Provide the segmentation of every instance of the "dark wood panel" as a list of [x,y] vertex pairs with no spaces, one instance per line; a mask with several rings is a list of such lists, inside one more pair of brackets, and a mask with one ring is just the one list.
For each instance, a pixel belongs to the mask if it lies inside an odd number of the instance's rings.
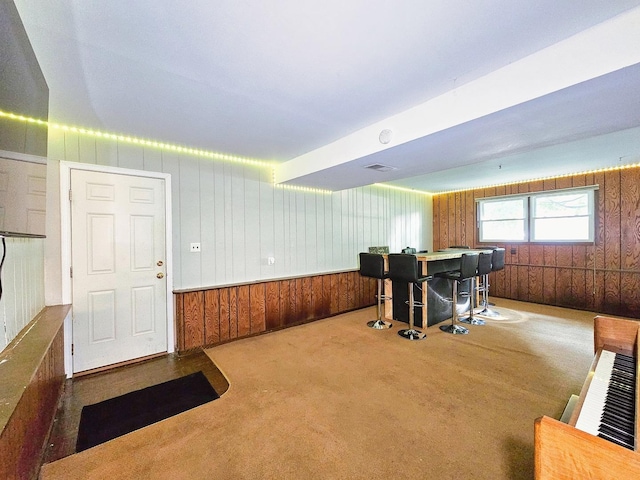
[[533,265],[537,265],[541,266],[545,264],[544,261],[544,247],[541,245],[529,245],[529,263]]
[[[621,195],[621,266],[624,270],[640,270],[640,179],[638,175],[631,175],[631,171],[627,174],[621,176],[621,185],[620,189]],[[623,285],[621,290],[628,290],[629,287]],[[624,276],[623,282],[627,279]]]
[[204,334],[204,292],[202,291],[183,293],[183,341],[182,350],[188,350],[203,345],[205,341]]
[[205,345],[212,345],[220,342],[220,291],[216,289],[214,290],[208,290],[204,292],[204,299],[205,305],[204,309],[205,315]]
[[621,233],[620,229],[621,219],[621,205],[620,176],[618,171],[614,171],[605,173],[605,210],[604,214],[605,232],[605,268],[610,269],[617,269],[621,267],[620,256],[620,249]]
[[295,315],[295,308],[292,308],[292,305],[290,301],[290,280],[281,280],[280,283],[279,293],[280,311],[281,318],[280,323],[281,327],[293,322],[291,320]]
[[[607,270],[615,270],[621,268],[621,254],[620,250],[621,236],[620,226],[621,224],[621,206],[620,171],[610,171],[605,173],[604,211],[605,237],[604,242],[605,246],[604,255],[604,268]],[[619,311],[620,307],[620,273],[605,273],[605,291],[604,308]]]
[[442,196],[440,195],[434,195],[432,198],[432,206],[433,224],[432,241],[435,250],[440,243],[440,203]]
[[571,176],[567,176],[565,177],[560,177],[555,179],[555,188],[557,189],[570,188],[573,186],[573,181]]
[[348,285],[347,310],[351,310],[356,308],[358,304],[357,303],[357,286],[359,283],[359,279],[357,278],[357,274],[353,273],[348,273],[346,274]]
[[514,269],[517,273],[517,281],[516,294],[514,298],[522,299],[524,301],[529,301],[529,268],[526,266],[519,266]]
[[348,277],[345,275],[338,275],[338,284],[339,298],[338,311],[346,311],[348,308],[348,287],[349,289],[348,281]]
[[603,310],[604,312],[611,311],[620,312],[620,272],[604,272],[604,287]]
[[219,296],[220,308],[219,306],[220,318],[219,322],[220,328],[220,341],[225,341],[231,339],[230,332],[230,288],[221,288],[219,292]]
[[323,276],[317,276],[312,278],[312,312],[314,318],[321,318],[324,314],[324,308],[323,301],[324,303],[323,288]]
[[238,287],[230,287],[229,290],[229,338],[234,339],[238,337]]
[[237,333],[238,337],[245,337],[251,333],[250,301],[250,289],[248,285],[244,285],[237,287],[237,297],[236,301],[237,309]]
[[298,280],[298,285],[300,289],[300,298],[301,302],[300,317],[301,320],[305,321],[313,318],[313,309],[312,294],[313,294],[311,278],[309,277],[305,277]]
[[560,245],[556,247],[556,265],[560,267],[571,267],[573,260],[573,251],[571,245]]
[[322,314],[323,317],[331,315],[331,302],[332,296],[331,285],[331,281],[332,275],[322,275],[322,296],[323,298],[322,303],[323,307]]
[[184,294],[180,293],[174,295],[175,323],[176,321],[176,345],[179,350],[184,348],[184,307],[183,300]]
[[557,305],[556,292],[556,267],[544,267],[543,270],[543,303],[551,305]]
[[330,277],[330,290],[331,294],[330,303],[330,312],[332,315],[340,312],[340,300],[342,296],[340,288],[340,278],[338,274],[331,274]]
[[531,192],[545,191],[544,182],[544,180],[537,180],[539,181],[534,181],[528,184],[528,191]]
[[266,310],[265,319],[265,330],[272,330],[282,326],[280,310],[280,281],[273,281],[267,283],[265,287],[266,302],[265,306]]
[[266,328],[266,285],[263,283],[249,285],[250,311],[250,333],[252,334],[265,332]]
[[528,297],[529,301],[537,303],[544,303],[544,271],[543,267],[533,267],[524,270],[528,270]]
[[577,307],[584,307],[587,302],[586,287],[586,271],[579,269],[573,269],[571,276],[571,300],[569,303],[570,306]]
[[558,305],[565,306],[573,305],[574,301],[572,298],[572,283],[571,285],[572,271],[570,268],[556,268],[556,298]]
[[464,223],[462,242],[463,245],[469,245],[473,247],[478,244],[476,237],[476,207],[475,196],[473,190],[465,191],[465,200]]
[[621,313],[622,315],[634,318],[640,318],[640,304],[638,304],[637,300],[640,290],[640,273],[634,272],[636,273],[625,273],[621,274],[621,283],[620,281],[621,289],[620,293],[621,295]]
[[594,183],[600,185],[600,189],[596,191],[597,211],[597,215],[595,229],[595,265],[596,269],[600,268],[604,268],[605,262],[605,219],[605,196],[604,192],[605,180],[605,174],[601,172],[594,175]]
[[465,198],[462,192],[456,192],[453,194],[454,204],[454,210],[453,214],[455,220],[453,226],[453,236],[456,240],[457,244],[466,244],[463,236],[465,217]]
[[450,213],[449,208],[450,195],[446,195],[441,198],[440,203],[440,238],[439,244],[437,248],[444,248],[453,243],[450,241],[449,230],[449,226],[451,222],[455,220]]

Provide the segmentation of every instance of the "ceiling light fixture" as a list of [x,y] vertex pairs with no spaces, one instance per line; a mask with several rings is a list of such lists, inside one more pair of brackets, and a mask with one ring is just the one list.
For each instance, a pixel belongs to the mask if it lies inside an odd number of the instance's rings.
[[382,144],[388,144],[392,140],[393,134],[392,130],[388,129],[384,129],[380,132],[379,137],[379,142]]

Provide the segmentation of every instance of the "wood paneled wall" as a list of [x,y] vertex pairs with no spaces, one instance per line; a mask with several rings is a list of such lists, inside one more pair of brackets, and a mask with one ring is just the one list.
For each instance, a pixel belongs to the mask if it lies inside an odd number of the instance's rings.
[[363,307],[374,305],[376,301],[377,284],[375,279],[361,277],[356,270],[322,275],[294,278],[176,293],[175,297],[178,350],[182,351],[204,346],[211,346],[234,339],[323,318]]
[[36,479],[65,380],[64,365],[64,336],[63,327],[64,319],[69,311],[68,306],[46,307],[34,320],[33,325],[20,341],[10,344],[0,357],[3,363],[3,377],[0,381],[2,404],[3,427],[0,434],[0,478],[10,480]]
[[503,244],[506,249],[505,269],[492,275],[490,295],[519,300],[574,308],[631,317],[640,317],[640,167],[594,173],[434,196],[434,249],[461,244],[477,246],[476,209],[475,198],[550,190],[598,184],[597,205],[596,240],[594,245],[578,244],[574,245],[525,243]]

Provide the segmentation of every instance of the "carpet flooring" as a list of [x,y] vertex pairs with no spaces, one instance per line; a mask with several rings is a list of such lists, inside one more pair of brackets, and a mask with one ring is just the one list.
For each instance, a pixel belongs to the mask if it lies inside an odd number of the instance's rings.
[[486,326],[470,326],[470,335],[454,336],[440,331],[437,326],[427,328],[427,340],[411,342],[396,335],[401,323],[383,331],[366,328],[366,321],[376,316],[373,307],[296,327],[218,346],[205,351],[230,381],[230,389],[221,398],[96,447],[43,466],[41,479],[155,478],[288,479],[533,479],[533,420],[542,415],[559,418],[569,397],[579,392],[593,357],[593,313],[497,299],[495,309],[502,311],[503,319],[487,320]]

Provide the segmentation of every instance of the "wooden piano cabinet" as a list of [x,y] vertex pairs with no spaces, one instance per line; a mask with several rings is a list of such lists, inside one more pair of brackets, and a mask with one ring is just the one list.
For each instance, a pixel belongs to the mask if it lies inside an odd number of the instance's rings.
[[636,379],[635,449],[631,450],[577,429],[574,425],[580,413],[596,363],[604,346],[609,350],[624,352],[634,357],[638,368],[639,353],[640,321],[598,316],[594,318],[594,345],[595,359],[581,393],[574,412],[568,424],[545,416],[536,419],[534,424],[535,480],[553,480],[582,479],[605,480],[640,479],[640,458],[638,428],[640,404],[640,382],[637,374]]
[[537,419],[534,426],[535,464],[535,480],[607,480],[640,479],[640,453],[626,449],[608,441],[581,431],[570,425],[548,417],[544,416]]
[[594,353],[600,350],[606,345],[625,351],[637,358],[636,352],[637,350],[637,342],[640,326],[640,321],[626,319],[622,319],[599,315],[594,318]]

